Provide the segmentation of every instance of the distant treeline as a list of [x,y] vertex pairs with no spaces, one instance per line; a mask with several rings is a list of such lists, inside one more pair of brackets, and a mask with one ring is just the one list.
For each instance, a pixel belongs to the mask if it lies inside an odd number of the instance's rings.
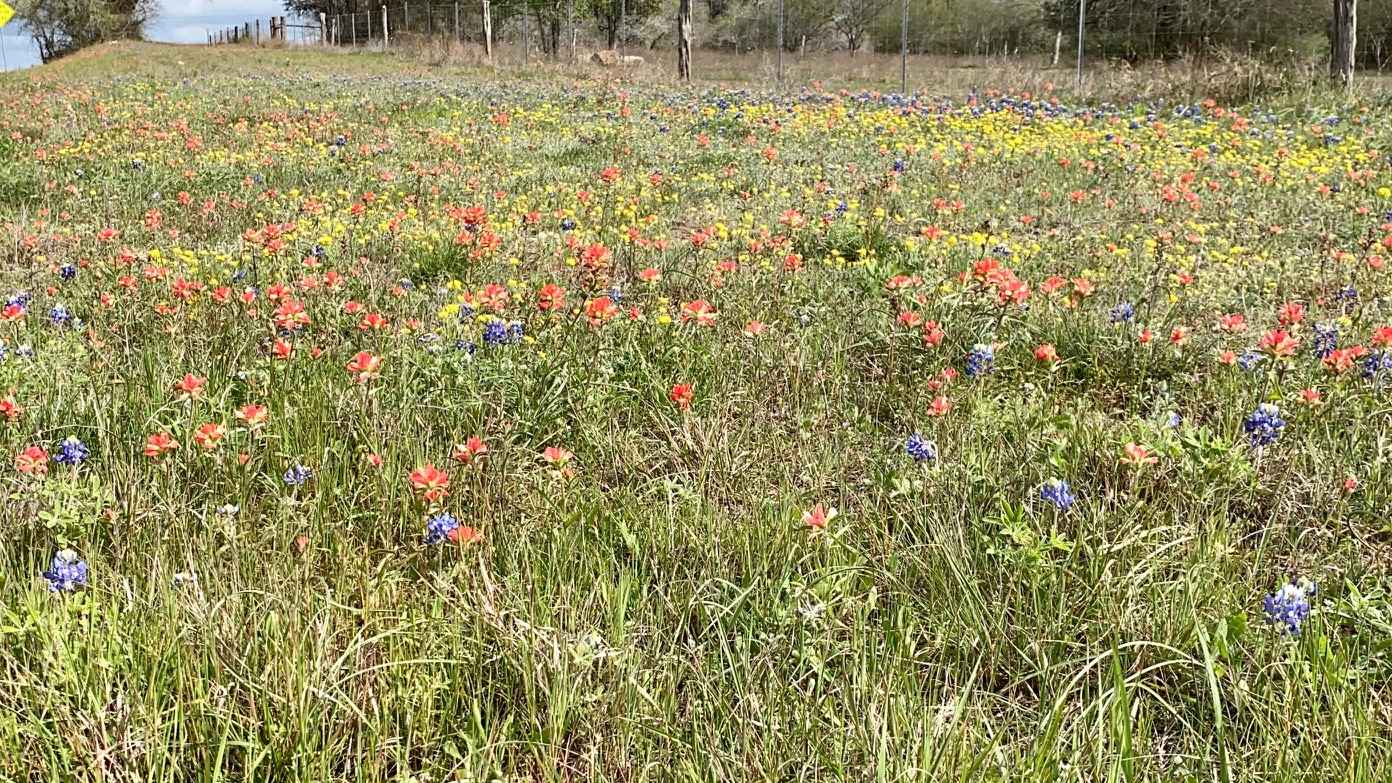
[[[1267,58],[1316,58],[1328,53],[1328,30],[1333,14],[1331,0],[1087,0],[1085,45],[1088,55],[1136,61],[1173,58],[1222,50]],[[1051,55],[1057,46],[1067,57],[1077,46],[1078,0],[908,0],[908,47],[914,53],[973,55]],[[491,11],[498,36],[520,33],[523,19],[543,51],[555,51],[565,42],[572,19],[581,38],[601,44],[662,47],[671,45],[677,0],[491,0]],[[783,45],[786,50],[899,51],[903,0],[783,0]],[[733,50],[770,49],[776,46],[780,0],[693,0],[698,46]],[[1358,61],[1363,67],[1381,67],[1392,58],[1392,0],[1362,0],[1358,4]],[[380,12],[383,0],[286,0],[287,12],[310,15]],[[409,27],[425,29],[427,4],[436,9],[453,7],[450,1],[386,0],[392,10],[412,6]],[[482,0],[461,0],[460,5],[473,12]]]

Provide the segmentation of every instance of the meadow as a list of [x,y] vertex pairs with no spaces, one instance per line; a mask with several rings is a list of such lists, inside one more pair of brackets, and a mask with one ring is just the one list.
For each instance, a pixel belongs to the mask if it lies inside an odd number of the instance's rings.
[[387,57],[249,53],[120,44],[0,81],[0,781],[272,781],[1383,781],[1392,762],[1389,428],[1392,418],[1392,118],[1354,98],[1320,105],[1084,101],[1054,90],[894,94],[811,87],[784,93],[736,85],[680,88],[598,74],[538,78],[407,68]]

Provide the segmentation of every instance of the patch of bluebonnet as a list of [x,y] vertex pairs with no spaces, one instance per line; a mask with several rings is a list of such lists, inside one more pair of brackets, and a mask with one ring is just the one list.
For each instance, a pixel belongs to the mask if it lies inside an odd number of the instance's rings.
[[430,518],[427,522],[427,533],[424,540],[425,544],[433,544],[442,543],[450,539],[450,533],[459,528],[459,523],[450,513],[446,512]]
[[52,561],[50,569],[42,574],[48,582],[50,593],[63,592],[71,592],[88,585],[88,565],[72,549],[63,549],[56,553]]
[[1282,433],[1286,422],[1280,416],[1279,408],[1275,405],[1270,403],[1262,403],[1249,415],[1244,423],[1244,429],[1248,436],[1250,445],[1254,447],[1269,445],[1276,442]]
[[1057,478],[1052,478],[1042,486],[1040,493],[1041,499],[1052,502],[1057,509],[1064,511],[1069,510],[1076,500],[1076,495],[1072,492],[1067,482]]
[[1299,635],[1303,624],[1307,621],[1311,611],[1309,599],[1317,594],[1317,584],[1303,577],[1299,579],[1294,579],[1278,588],[1274,593],[1265,597],[1264,606],[1267,625],[1278,626],[1281,631],[1294,635]]

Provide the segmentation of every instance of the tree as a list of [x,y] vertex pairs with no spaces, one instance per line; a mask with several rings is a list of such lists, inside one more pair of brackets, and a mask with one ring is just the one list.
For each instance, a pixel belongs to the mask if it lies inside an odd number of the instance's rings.
[[650,17],[660,10],[661,0],[584,0],[585,10],[592,15],[607,39],[609,49],[618,48],[620,35],[624,34],[625,27],[634,25]]
[[892,0],[837,0],[832,15],[832,23],[838,32],[846,39],[848,49],[852,57],[860,49],[872,23],[888,6]]
[[1356,10],[1357,0],[1334,0],[1334,19],[1330,28],[1331,76],[1341,87],[1348,88],[1352,86],[1352,82],[1355,62],[1356,34]]
[[18,0],[15,6],[16,15],[32,36],[45,63],[102,41],[120,38],[142,38],[144,25],[154,17],[158,9],[158,0]]

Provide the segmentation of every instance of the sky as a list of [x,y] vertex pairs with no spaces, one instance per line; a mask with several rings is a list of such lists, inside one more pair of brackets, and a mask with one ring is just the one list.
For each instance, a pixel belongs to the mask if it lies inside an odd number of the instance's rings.
[[[260,19],[267,20],[273,15],[284,15],[284,7],[281,0],[162,0],[160,17],[146,27],[146,35],[150,40],[175,43],[206,43],[208,30],[215,30]],[[0,46],[3,46],[4,61],[0,63],[0,70],[30,67],[39,64],[38,51],[16,18],[0,29]]]

